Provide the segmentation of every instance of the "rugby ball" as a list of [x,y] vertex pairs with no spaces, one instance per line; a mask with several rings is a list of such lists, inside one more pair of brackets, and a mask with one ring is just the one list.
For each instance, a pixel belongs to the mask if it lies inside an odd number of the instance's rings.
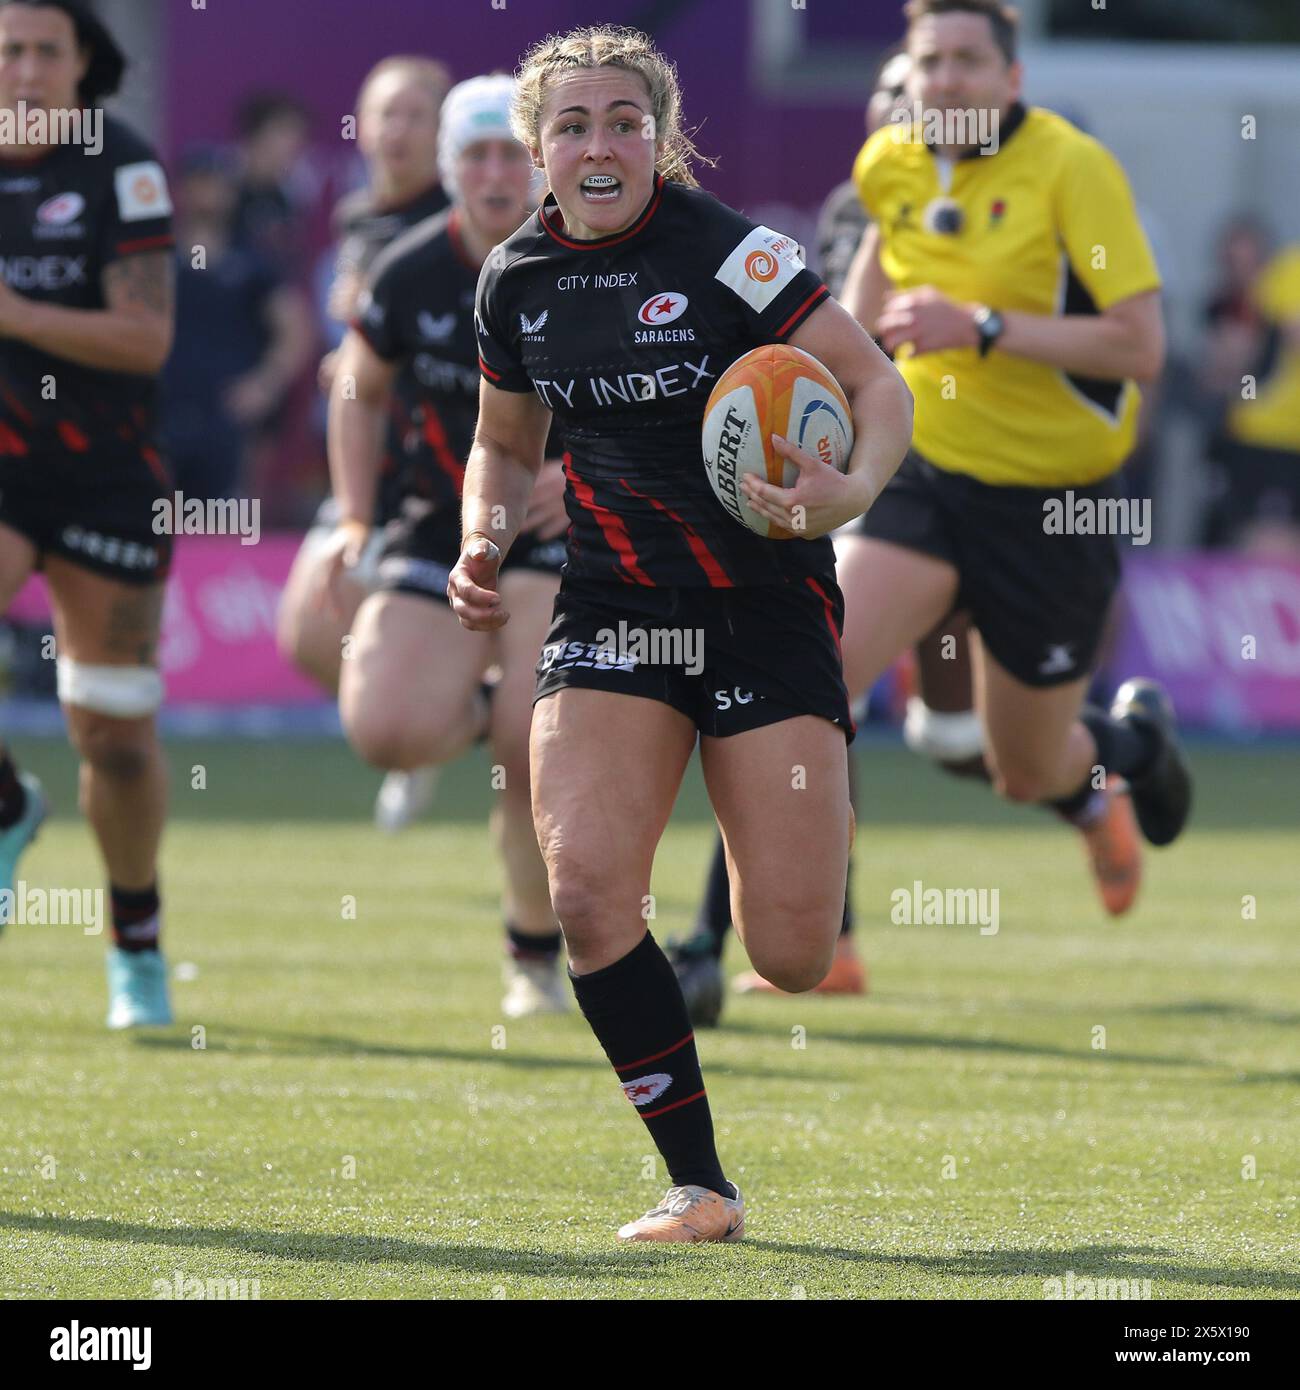
[[798,535],[752,511],[739,485],[743,474],[752,473],[775,485],[790,487],[798,480],[798,468],[775,451],[770,436],[775,433],[841,471],[846,469],[854,440],[851,412],[846,396],[833,375],[817,358],[793,346],[779,344],[760,347],[741,356],[722,373],[706,404],[702,433],[703,458],[711,485],[719,501],[733,519],[766,539],[789,540]]

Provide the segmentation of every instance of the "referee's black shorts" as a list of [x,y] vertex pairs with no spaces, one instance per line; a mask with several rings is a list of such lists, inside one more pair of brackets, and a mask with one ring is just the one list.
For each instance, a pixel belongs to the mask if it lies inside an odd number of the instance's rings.
[[773,584],[730,588],[646,586],[563,578],[537,670],[535,702],[567,687],[598,689],[656,700],[676,708],[694,722],[701,736],[725,737],[811,713],[833,722],[851,741],[854,729],[842,673],[843,599],[832,572]]
[[1076,516],[1078,501],[1098,502],[1117,495],[1114,475],[1095,484],[1057,489],[989,485],[970,476],[941,469],[913,450],[852,533],[916,550],[952,564],[961,580],[955,610],[967,610],[989,653],[1016,678],[1029,686],[1048,687],[1075,680],[1092,671],[1120,574],[1118,545],[1114,534],[1057,534],[1048,531],[1049,502],[1059,502],[1066,515]]

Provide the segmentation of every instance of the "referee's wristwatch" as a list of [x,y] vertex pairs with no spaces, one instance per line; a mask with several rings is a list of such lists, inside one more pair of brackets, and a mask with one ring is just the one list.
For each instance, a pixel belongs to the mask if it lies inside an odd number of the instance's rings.
[[1005,325],[1002,315],[997,311],[987,306],[981,306],[972,316],[980,339],[978,350],[980,358],[985,358],[1003,333]]

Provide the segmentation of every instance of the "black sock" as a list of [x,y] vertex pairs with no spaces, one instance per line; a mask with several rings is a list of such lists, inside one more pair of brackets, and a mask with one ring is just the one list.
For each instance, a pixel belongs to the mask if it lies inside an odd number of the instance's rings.
[[1075,793],[1067,797],[1044,803],[1047,807],[1056,811],[1064,820],[1080,829],[1084,829],[1095,823],[1104,808],[1104,793],[1093,787],[1091,774]]
[[731,927],[730,885],[722,836],[720,831],[716,837],[714,854],[709,868],[705,897],[696,921],[696,935],[707,934],[712,937],[715,958],[721,959],[726,936]]
[[648,931],[636,948],[610,966],[580,977],[570,974],[578,1004],[664,1159],[673,1185],[699,1185],[730,1198],[732,1191],[723,1174],[716,1150],[711,1116],[687,1009],[673,968]]
[[113,940],[116,946],[125,951],[132,952],[157,949],[160,929],[160,903],[156,884],[142,890],[124,890],[110,886]]
[[1116,720],[1100,708],[1085,705],[1080,714],[1080,720],[1092,735],[1097,749],[1097,762],[1108,771],[1129,778],[1140,776],[1146,771],[1158,752],[1154,739],[1128,722]]
[[552,963],[557,959],[563,942],[562,934],[557,928],[554,932],[541,935],[530,935],[522,933],[512,924],[506,923],[507,953],[516,960]]
[[[854,914],[852,902],[853,847],[851,844],[848,861],[846,879],[845,897],[840,935],[845,938],[851,935],[854,924]],[[857,780],[855,758],[850,754],[848,758],[848,780],[850,803],[856,813],[857,797]]]
[[14,825],[22,816],[26,808],[26,790],[18,779],[17,769],[7,752],[0,757],[0,829],[6,829]]

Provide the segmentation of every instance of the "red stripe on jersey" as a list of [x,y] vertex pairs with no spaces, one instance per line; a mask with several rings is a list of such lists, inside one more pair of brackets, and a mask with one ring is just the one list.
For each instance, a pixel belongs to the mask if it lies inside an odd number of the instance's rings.
[[150,446],[145,445],[141,451],[141,455],[155,477],[163,487],[169,487],[173,484],[168,477],[158,453]]
[[496,372],[489,367],[480,354],[479,361],[480,371],[491,381],[496,382],[502,379],[501,374]]
[[694,1036],[693,1030],[680,1040],[664,1050],[627,1064],[615,1064],[614,1069],[619,1072],[639,1068],[651,1062],[659,1060],[678,1050],[692,1040]]
[[775,330],[774,336],[781,338],[801,321],[811,309],[823,299],[829,296],[829,290],[823,285],[805,300],[783,324]]
[[567,450],[562,457],[566,475],[580,504],[593,515],[610,547],[618,557],[621,578],[626,582],[633,582],[654,588],[654,581],[641,569],[637,555],[623,519],[617,514],[597,502],[590,484],[580,479],[573,468],[571,455]]
[[119,243],[116,248],[116,255],[121,256],[136,254],[145,251],[170,248],[175,244],[173,236],[169,234],[161,234],[150,237],[142,238]]
[[0,384],[0,397],[11,411],[25,424],[31,426],[33,419],[31,414],[11,391]]
[[830,598],[817,580],[811,576],[806,576],[806,582],[823,601],[825,619],[834,641],[836,649],[842,660],[842,652],[840,634],[835,624],[834,617],[834,606]]
[[704,571],[711,587],[734,587],[734,582],[727,576],[720,563],[694,529],[660,500],[641,493],[631,487],[624,478],[619,480],[621,484],[630,494],[649,502],[672,519],[682,530],[694,557]]
[[27,455],[28,447],[25,441],[8,425],[0,421],[0,455]]
[[633,225],[620,234],[586,241],[573,240],[565,236],[552,225],[544,206],[540,213],[540,221],[547,232],[559,243],[569,249],[584,250],[604,249],[618,244],[634,236],[642,230],[657,210],[662,200],[664,182],[661,175],[655,174],[655,192],[645,210]]
[[87,451],[89,444],[88,438],[79,428],[69,421],[61,420],[56,423],[57,431],[65,447],[74,452],[82,453]]
[[439,466],[451,480],[458,496],[462,492],[465,474],[465,464],[457,458],[451,448],[442,422],[436,411],[426,402],[423,406],[423,438],[432,449]]

